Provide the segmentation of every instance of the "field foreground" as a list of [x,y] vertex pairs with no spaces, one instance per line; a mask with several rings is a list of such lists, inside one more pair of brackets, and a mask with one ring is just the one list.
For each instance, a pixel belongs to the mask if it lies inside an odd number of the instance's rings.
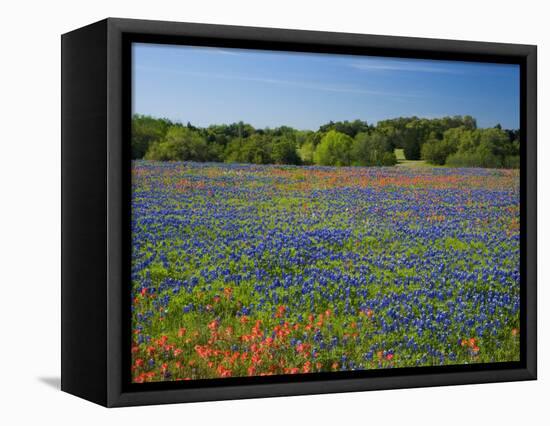
[[132,235],[132,377],[134,382],[212,378],[511,361],[519,361],[519,172],[510,170],[427,168],[345,168],[239,165],[212,163],[162,163],[139,161],[133,162]]

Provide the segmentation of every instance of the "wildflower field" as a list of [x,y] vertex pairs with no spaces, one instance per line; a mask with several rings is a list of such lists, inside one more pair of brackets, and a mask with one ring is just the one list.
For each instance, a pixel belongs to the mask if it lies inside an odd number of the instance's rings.
[[519,360],[519,253],[519,170],[385,167],[325,167],[134,161],[132,169],[132,382],[146,382],[337,371],[513,361]]

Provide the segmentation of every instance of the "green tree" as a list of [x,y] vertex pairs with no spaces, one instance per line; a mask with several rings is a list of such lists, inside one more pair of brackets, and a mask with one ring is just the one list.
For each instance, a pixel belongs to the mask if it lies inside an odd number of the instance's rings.
[[246,138],[236,138],[229,143],[225,151],[225,161],[228,162],[248,163],[261,164],[268,164],[272,162],[271,155],[271,148],[272,148],[269,137],[265,135],[257,133],[255,133]]
[[507,167],[514,168],[519,166],[519,144],[515,141],[510,140],[509,133],[497,127],[493,128],[469,130],[463,127],[458,129],[452,129],[445,132],[445,138],[454,141],[458,140],[458,148],[456,152],[448,156],[445,164],[455,167],[481,167],[492,168]]
[[378,122],[375,130],[386,135],[389,139],[394,148],[403,148],[405,156],[408,160],[416,160],[420,159],[422,152],[422,145],[428,141],[433,136],[438,139],[442,139],[445,132],[450,129],[461,127],[473,131],[476,127],[476,122],[474,118],[470,116],[452,116],[430,119],[425,119],[414,116],[412,117],[401,117]]
[[477,124],[476,119],[471,116],[467,115],[463,117],[463,125],[466,129],[470,130],[474,130],[477,128]]
[[131,155],[131,159],[139,159],[143,158],[152,143],[163,139],[172,123],[170,121],[163,119],[159,119],[143,115],[134,115],[132,118]]
[[145,156],[147,160],[168,161],[208,161],[208,147],[205,139],[196,132],[186,127],[173,126],[168,131],[164,139],[153,143],[149,148]]
[[294,140],[287,136],[282,136],[277,138],[273,141],[271,154],[271,158],[274,163],[279,164],[294,164],[296,165],[301,163],[301,160],[297,152]]
[[256,132],[255,131],[254,127],[241,121],[240,122],[231,124],[227,126],[227,131],[229,136],[234,137],[242,138],[246,138]]
[[241,151],[245,141],[241,138],[233,138],[227,145],[224,151],[224,161],[229,163],[236,162],[242,162],[241,158],[242,156]]
[[393,149],[388,137],[381,133],[377,132],[369,133],[358,133],[353,143],[352,150],[353,164],[360,166],[388,166],[395,165],[397,162]]
[[364,132],[368,132],[370,128],[367,122],[357,119],[353,121],[341,121],[335,122],[331,121],[324,125],[320,126],[319,131],[322,133],[326,133],[331,130],[334,130],[340,133],[343,133],[353,138],[359,133]]
[[433,130],[434,123],[426,119],[414,119],[405,126],[404,139],[404,154],[407,160],[419,160],[421,157],[421,150],[422,146],[428,139]]
[[314,162],[315,144],[314,146],[313,142],[310,141],[305,143],[298,149],[298,154],[302,163],[305,164],[313,164]]
[[132,119],[131,159],[198,161],[218,161],[251,163],[304,164],[381,166],[395,164],[394,148],[403,148],[407,159],[423,159],[433,164],[445,164],[460,167],[519,167],[520,135],[518,130],[507,130],[498,125],[489,129],[478,129],[476,121],[472,116],[452,116],[430,119],[415,117],[402,117],[379,121],[375,128],[360,120],[331,122],[320,127],[318,131],[298,130],[288,126],[259,129],[243,122],[211,126],[202,128],[189,123],[185,125],[142,115],[134,115]]
[[519,154],[519,146],[515,145],[509,138],[508,134],[500,127],[482,129],[479,136],[480,144],[485,144],[490,147],[493,154],[503,159],[508,156]]
[[328,166],[347,166],[351,165],[351,148],[353,144],[353,139],[347,135],[331,129],[321,140],[320,144],[318,145],[314,154],[314,161],[316,164]]
[[427,142],[423,144],[421,150],[422,158],[431,164],[436,165],[444,165],[446,161],[448,156],[455,153],[458,149],[458,143],[448,139],[439,140],[433,135]]

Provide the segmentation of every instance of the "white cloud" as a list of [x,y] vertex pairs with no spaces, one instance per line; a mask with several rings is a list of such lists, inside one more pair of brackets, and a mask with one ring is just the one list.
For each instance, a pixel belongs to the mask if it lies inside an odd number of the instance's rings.
[[138,65],[136,68],[140,70],[161,73],[170,73],[198,77],[230,80],[245,81],[263,83],[271,85],[276,85],[328,92],[344,93],[359,94],[377,96],[386,96],[400,98],[419,98],[424,96],[416,93],[383,91],[371,90],[349,85],[338,85],[326,83],[313,83],[305,81],[295,80],[287,80],[265,77],[258,77],[218,73],[182,70],[165,67],[156,67],[142,66]]
[[463,74],[462,70],[446,68],[428,63],[421,63],[401,61],[393,61],[375,61],[355,62],[350,64],[351,67],[356,69],[368,71],[391,71],[414,72],[450,74]]

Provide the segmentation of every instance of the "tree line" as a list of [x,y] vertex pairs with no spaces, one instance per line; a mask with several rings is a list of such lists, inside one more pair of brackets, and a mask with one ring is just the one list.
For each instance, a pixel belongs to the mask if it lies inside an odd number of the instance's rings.
[[426,160],[429,164],[459,167],[519,167],[519,134],[517,130],[504,130],[499,126],[487,129],[479,129],[474,118],[470,116],[459,116],[430,119],[410,117],[379,121],[375,126],[361,120],[332,122],[320,126],[317,131],[307,130],[298,130],[288,126],[259,129],[243,122],[199,127],[144,115],[134,115],[132,121],[131,155],[133,159],[143,159],[163,161],[233,162],[244,163],[343,166],[391,166],[397,163],[395,149],[402,149],[407,160]]

